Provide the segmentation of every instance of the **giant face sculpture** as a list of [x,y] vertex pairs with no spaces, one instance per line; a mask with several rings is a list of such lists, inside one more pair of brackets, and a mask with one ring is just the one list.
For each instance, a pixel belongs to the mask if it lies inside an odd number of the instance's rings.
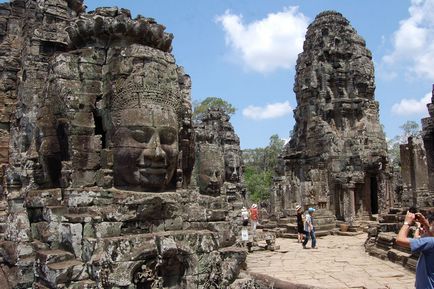
[[179,150],[178,145],[178,135],[179,131],[178,120],[175,107],[171,101],[171,96],[163,91],[146,89],[142,87],[137,89],[131,94],[131,88],[123,92],[129,93],[128,103],[132,97],[135,101],[125,106],[126,96],[118,96],[116,101],[122,100],[117,106],[115,102],[112,113],[113,127],[112,143],[113,141],[114,179],[115,187],[137,191],[160,191],[170,186],[173,182],[174,173],[177,167]]
[[232,182],[239,182],[240,178],[241,159],[240,158],[237,151],[233,150],[228,150],[230,151],[225,151],[225,177],[227,181]]
[[198,154],[198,185],[201,193],[211,195],[219,195],[221,187],[224,181],[224,162],[222,153],[220,149],[216,146],[204,144],[199,147]]

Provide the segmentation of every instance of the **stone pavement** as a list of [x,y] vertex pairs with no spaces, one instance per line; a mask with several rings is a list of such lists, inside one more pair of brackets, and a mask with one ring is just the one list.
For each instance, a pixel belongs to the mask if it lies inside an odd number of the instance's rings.
[[375,288],[384,288],[393,289],[414,288],[415,274],[399,265],[370,256],[364,250],[363,244],[366,239],[366,233],[356,236],[328,236],[317,239],[318,249],[305,249],[293,239],[277,239],[275,244],[280,245],[280,250],[274,252],[268,251],[257,251],[248,255],[247,262],[248,272],[264,274],[280,280],[288,281],[295,284],[303,284],[315,286],[322,288]]

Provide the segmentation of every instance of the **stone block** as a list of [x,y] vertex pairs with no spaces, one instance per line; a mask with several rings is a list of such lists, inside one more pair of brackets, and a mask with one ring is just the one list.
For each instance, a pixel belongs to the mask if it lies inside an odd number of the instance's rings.
[[113,237],[120,236],[121,234],[121,228],[123,224],[122,222],[103,222],[101,223],[95,223],[94,226],[94,231],[97,238]]
[[39,265],[46,265],[48,264],[61,262],[75,259],[75,255],[71,253],[63,250],[57,249],[49,249],[47,250],[40,250],[36,252],[36,259]]
[[27,193],[26,200],[26,207],[38,207],[57,206],[61,205],[62,199],[62,193],[60,188],[56,189],[36,190],[32,190]]
[[73,135],[70,137],[70,141],[71,149],[84,152],[98,152],[100,151],[102,146],[101,137],[100,135],[92,136],[94,135]]
[[64,192],[69,207],[75,207],[90,206],[99,204],[103,206],[111,205],[115,202],[114,197],[112,192],[98,189],[92,190],[94,189],[71,189]]
[[60,77],[64,79],[68,79],[75,80],[80,78],[80,76],[78,64],[78,58],[76,55],[63,53],[58,55],[55,60],[52,67],[53,73],[59,77]]
[[102,77],[102,66],[100,65],[89,63],[84,63],[84,62],[79,64],[79,69],[81,76],[83,79],[92,80],[100,80]]
[[59,228],[60,234],[60,246],[66,249],[71,252],[73,252],[76,257],[80,258],[82,254],[82,246],[83,228],[82,224],[78,224],[62,223]]
[[113,171],[110,169],[101,169],[97,171],[96,180],[97,187],[98,186],[104,188],[112,188],[113,186]]
[[30,243],[24,242],[4,241],[0,241],[0,254],[3,259],[8,263],[11,265],[17,265],[20,260],[35,256],[34,255],[34,251],[32,246]]
[[63,206],[46,206],[48,207],[44,207],[42,213],[43,220],[49,222],[56,222],[58,223],[62,221],[62,217],[67,213],[67,208]]
[[58,223],[50,222],[38,222],[36,223],[32,223],[31,226],[32,238],[33,238],[45,243],[59,243]]
[[78,170],[74,170],[71,176],[72,182],[72,188],[89,187],[94,186],[96,182],[96,171],[90,170],[84,170],[86,171]]
[[224,221],[226,218],[227,211],[225,210],[208,210],[206,211],[207,217],[207,221],[212,221],[210,222],[217,221]]
[[183,221],[182,217],[176,217],[178,218],[170,219],[166,219],[164,222],[164,227],[166,231],[181,230],[182,230],[183,226]]
[[86,267],[84,263],[80,261],[75,260],[62,261],[64,262],[52,263],[47,265],[41,266],[36,269],[38,276],[47,282],[52,286],[56,286],[57,284],[70,283],[73,281],[77,281],[87,279],[88,275],[86,271]]
[[99,168],[101,160],[99,152],[85,152],[74,150],[72,152],[72,157],[71,157],[73,169],[90,170],[95,170]]
[[79,63],[85,63],[102,65],[105,63],[105,59],[106,55],[105,50],[101,49],[91,48],[84,48],[80,50],[79,59]]
[[30,241],[30,225],[28,215],[24,210],[19,212],[15,212],[8,215],[8,224],[5,235],[6,235],[8,240],[15,241]]

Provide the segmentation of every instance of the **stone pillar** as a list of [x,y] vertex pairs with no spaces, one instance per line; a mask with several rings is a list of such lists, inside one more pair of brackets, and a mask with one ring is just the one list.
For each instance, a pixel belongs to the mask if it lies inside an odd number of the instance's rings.
[[347,223],[348,222],[354,219],[355,215],[355,187],[354,183],[350,183],[346,185],[342,185],[345,190],[344,199],[344,219]]

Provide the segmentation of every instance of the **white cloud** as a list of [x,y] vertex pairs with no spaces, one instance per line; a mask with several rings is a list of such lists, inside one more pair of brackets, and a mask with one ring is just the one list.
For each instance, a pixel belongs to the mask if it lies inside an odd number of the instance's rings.
[[389,54],[384,56],[383,60],[386,64],[393,65],[403,62],[410,63],[409,73],[428,78],[434,80],[434,57],[434,0],[412,0],[409,10],[410,16],[406,19],[400,21],[400,26],[393,36],[393,51]]
[[265,119],[277,118],[291,114],[292,109],[288,100],[287,102],[268,104],[264,107],[254,106],[251,105],[243,109],[242,114],[247,118],[258,120]]
[[302,51],[305,35],[309,20],[305,15],[298,11],[298,7],[289,7],[280,12],[268,14],[266,18],[248,23],[243,23],[243,16],[233,14],[228,10],[222,15],[217,17],[217,22],[222,25],[226,35],[226,43],[242,61],[246,67],[252,70],[263,73],[270,72],[279,68],[289,69],[293,69],[298,55]]
[[426,94],[423,98],[419,100],[413,99],[402,99],[399,103],[395,103],[392,107],[392,113],[396,114],[397,115],[410,115],[428,113],[427,107],[426,105],[431,102],[431,92]]

